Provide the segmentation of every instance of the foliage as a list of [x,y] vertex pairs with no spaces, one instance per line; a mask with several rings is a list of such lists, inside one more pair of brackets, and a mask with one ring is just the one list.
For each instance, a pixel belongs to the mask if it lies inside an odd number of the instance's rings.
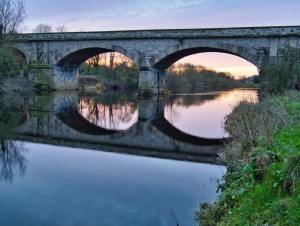
[[[242,84],[242,82],[234,79],[230,73],[217,72],[199,65],[187,64],[179,64],[171,67],[167,70],[166,77],[167,90],[171,91],[172,93],[193,92],[199,92],[205,89],[227,89],[250,85],[246,84]],[[91,58],[82,65],[80,72],[87,75],[95,75],[99,77],[100,82],[111,88],[138,88],[138,67],[131,62],[128,58],[114,52],[105,53],[97,55]]]
[[229,132],[234,140],[234,142],[238,142],[243,150],[251,148],[256,147],[261,144],[268,145],[272,144],[274,137],[275,133],[281,128],[290,124],[292,120],[290,118],[284,105],[284,102],[277,100],[264,100],[257,104],[250,100],[243,100],[237,104],[233,110],[232,114],[228,115],[225,120],[224,128]]
[[20,71],[20,67],[17,62],[18,60],[13,49],[10,47],[9,42],[5,37],[4,34],[12,33],[16,33],[23,21],[25,16],[25,8],[24,4],[22,0],[0,0],[0,92],[3,92],[2,85],[6,79],[14,77],[18,75]]
[[203,225],[297,225],[300,221],[300,119],[300,94],[296,92],[290,92],[283,96],[269,99],[257,104],[253,104],[242,102],[235,109],[227,118],[227,122],[226,127],[234,137],[233,142],[227,146],[225,153],[221,156],[228,166],[228,170],[223,179],[226,182],[218,184],[223,193],[215,204],[207,204],[200,206],[200,210],[196,214],[196,220]]
[[[20,70],[20,69],[16,61],[16,58],[14,54],[12,49],[10,48],[5,44],[1,43],[0,46],[0,86],[4,81],[5,79],[14,77],[18,75]],[[0,90],[1,92],[1,87]]]
[[265,88],[267,93],[275,94],[279,94],[291,89],[300,88],[300,71],[299,64],[297,61],[297,49],[288,46],[287,50],[283,51],[282,58],[280,62],[274,63],[270,63],[263,72],[263,75],[268,82]]
[[202,66],[187,63],[185,64],[179,64],[175,66],[170,67],[167,72],[166,77],[166,83],[169,90],[173,93],[194,92],[198,92],[203,91],[204,88],[209,89],[226,89],[238,87],[240,84],[238,81],[234,79],[232,75],[228,73],[219,72],[213,71],[215,70],[208,69]]

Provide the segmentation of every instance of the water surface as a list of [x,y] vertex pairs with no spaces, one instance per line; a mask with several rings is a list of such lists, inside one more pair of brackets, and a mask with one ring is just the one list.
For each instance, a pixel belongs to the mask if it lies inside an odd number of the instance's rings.
[[177,95],[167,99],[139,100],[136,95],[114,94],[90,95],[75,93],[54,93],[49,96],[5,97],[0,100],[0,139],[1,143],[0,162],[0,225],[138,225],[176,225],[176,219],[180,225],[194,225],[194,213],[200,202],[212,202],[218,198],[216,181],[227,171],[225,165],[215,158],[221,148],[218,138],[228,136],[222,129],[221,123],[225,115],[231,111],[231,107],[237,99],[246,96],[256,95],[256,91],[235,90],[233,91],[208,93],[193,95]]

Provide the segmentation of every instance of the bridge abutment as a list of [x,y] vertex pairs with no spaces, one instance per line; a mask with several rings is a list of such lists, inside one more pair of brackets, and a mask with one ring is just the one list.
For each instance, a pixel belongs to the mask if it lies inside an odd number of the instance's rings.
[[54,67],[50,65],[46,64],[30,64],[28,70],[28,76],[31,81],[34,82],[35,86],[41,89],[60,90],[74,90],[78,88],[78,69],[76,68],[70,68],[66,69],[61,67]]
[[61,67],[56,67],[54,68],[53,81],[53,85],[55,90],[73,90],[78,89],[78,68],[76,67],[65,67],[67,68]]

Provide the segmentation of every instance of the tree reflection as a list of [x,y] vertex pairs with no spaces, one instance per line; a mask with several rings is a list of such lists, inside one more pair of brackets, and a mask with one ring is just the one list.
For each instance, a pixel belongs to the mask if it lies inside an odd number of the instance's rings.
[[180,113],[177,108],[178,106],[182,106],[186,108],[188,108],[192,106],[200,106],[207,102],[209,102],[218,99],[221,95],[221,93],[214,93],[216,94],[211,94],[207,95],[203,94],[189,95],[175,95],[169,96],[171,97],[166,100],[165,111],[165,115],[168,119],[171,122],[175,122],[179,120],[180,120]]
[[12,140],[13,134],[13,129],[17,127],[24,118],[23,109],[23,104],[18,100],[22,100],[22,98],[18,99],[14,97],[15,102],[10,101],[10,97],[0,97],[0,150],[0,170],[1,168],[0,176],[0,180],[8,181],[11,182],[15,173],[18,172],[22,175],[24,175],[26,169],[23,143],[21,142]]
[[131,122],[137,120],[133,118],[133,116],[137,110],[137,106],[136,101],[131,99],[126,95],[120,95],[120,96],[113,94],[109,94],[103,95],[94,98],[81,98],[79,102],[79,110],[80,114],[90,122],[100,127],[113,130],[127,129],[132,124]]
[[10,183],[13,179],[13,177],[15,172],[19,172],[21,174],[19,175],[24,175],[26,167],[25,162],[25,158],[23,154],[24,152],[24,148],[22,142],[20,142],[9,140],[2,138],[0,138],[1,145],[0,158],[0,166],[1,170],[0,175],[0,180],[9,181]]
[[168,99],[167,104],[168,105],[172,106],[173,105],[188,107],[193,106],[199,106],[204,104],[204,103],[212,101],[218,99],[222,94],[220,91],[219,93],[215,92],[217,93],[203,94],[184,95],[173,95]]

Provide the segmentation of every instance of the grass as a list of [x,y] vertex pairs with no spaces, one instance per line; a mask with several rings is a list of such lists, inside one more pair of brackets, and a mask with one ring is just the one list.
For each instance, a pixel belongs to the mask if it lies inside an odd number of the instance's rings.
[[[300,93],[294,92],[290,92],[285,95],[267,100],[263,103],[252,106],[256,115],[252,115],[248,105],[243,103],[237,107],[246,105],[247,111],[238,110],[234,111],[229,117],[228,126],[233,134],[237,131],[242,132],[243,127],[247,127],[247,133],[252,134],[253,140],[241,135],[237,136],[233,143],[229,145],[222,158],[228,163],[228,172],[224,177],[225,183],[219,185],[222,194],[216,203],[201,205],[196,215],[197,222],[202,225],[299,225],[300,219]],[[279,105],[283,107],[278,115],[271,112],[279,110],[274,107]],[[271,124],[279,120],[286,122],[276,126]],[[268,113],[270,117],[280,117],[275,120],[268,119]],[[270,136],[267,140],[259,135]],[[264,128],[256,124],[256,123],[264,124]],[[233,124],[238,121],[240,124]],[[242,126],[247,122],[247,126]],[[263,112],[264,117],[260,116]]]

